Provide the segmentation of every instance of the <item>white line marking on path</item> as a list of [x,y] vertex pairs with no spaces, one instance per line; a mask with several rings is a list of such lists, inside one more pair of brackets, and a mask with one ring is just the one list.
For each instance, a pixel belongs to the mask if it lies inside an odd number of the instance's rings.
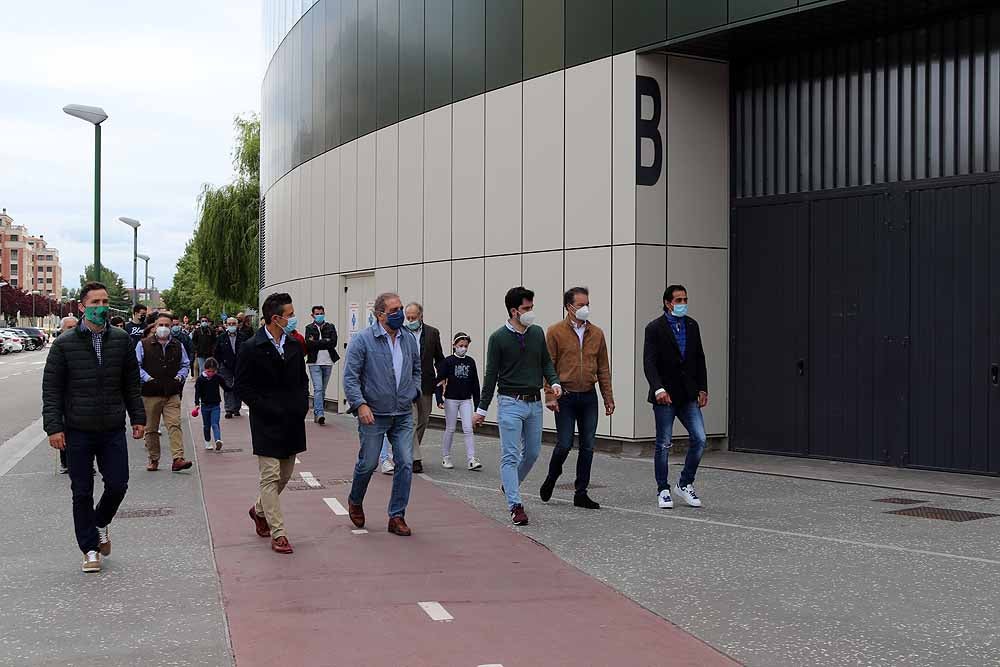
[[431,482],[435,481],[425,473],[421,473],[417,475],[417,476],[427,481]]
[[335,498],[324,498],[323,500],[334,513],[334,514],[339,516],[343,516],[348,514],[348,512],[339,501]]
[[477,667],[503,667],[503,665],[498,663],[493,663],[489,664],[480,665]]
[[321,485],[311,472],[301,472],[300,474],[303,481],[308,485],[313,488],[319,488]]
[[352,529],[352,533],[356,535],[368,534],[369,531],[365,529]]
[[452,615],[438,602],[434,601],[430,601],[426,602],[418,602],[418,604],[433,621],[441,621],[448,622],[454,620]]
[[[911,548],[888,544],[875,543],[761,527],[680,515],[666,509],[656,512],[611,506],[602,503],[602,507],[614,511],[654,517],[671,520],[685,521],[721,527],[733,528],[768,534],[814,540],[844,545],[865,547],[924,556],[929,556],[994,565],[1000,565],[1000,560],[968,556]],[[492,487],[451,482],[428,478],[436,484],[486,491],[496,493],[496,489]],[[551,502],[570,504],[571,501],[552,497]],[[539,496],[522,492],[522,496],[537,498]]]
[[295,459],[295,464],[301,464],[301,460],[297,457]]
[[4,475],[39,444],[45,440],[45,435],[42,425],[42,419],[40,418],[9,439],[0,446],[0,476]]

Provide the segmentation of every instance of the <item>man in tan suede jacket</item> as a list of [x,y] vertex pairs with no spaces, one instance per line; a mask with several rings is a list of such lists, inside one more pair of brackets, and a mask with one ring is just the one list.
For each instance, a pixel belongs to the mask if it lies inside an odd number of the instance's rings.
[[540,497],[544,502],[549,500],[572,446],[575,427],[579,432],[579,448],[576,471],[574,506],[590,509],[599,509],[599,504],[588,497],[587,490],[589,485],[598,417],[598,401],[595,385],[599,386],[604,401],[606,417],[612,415],[615,408],[611,380],[608,350],[603,331],[590,321],[589,292],[586,287],[573,287],[564,294],[564,306],[568,314],[564,320],[553,325],[547,330],[546,342],[562,385],[563,395],[557,399],[547,389],[546,406],[554,411],[557,428],[557,444],[552,454],[547,477],[540,489]]

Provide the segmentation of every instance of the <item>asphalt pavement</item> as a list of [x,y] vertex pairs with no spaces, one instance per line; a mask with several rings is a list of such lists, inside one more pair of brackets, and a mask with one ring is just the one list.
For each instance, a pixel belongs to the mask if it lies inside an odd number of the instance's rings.
[[42,372],[49,347],[39,351],[12,353],[0,357],[0,443],[17,434],[40,416],[41,385]]

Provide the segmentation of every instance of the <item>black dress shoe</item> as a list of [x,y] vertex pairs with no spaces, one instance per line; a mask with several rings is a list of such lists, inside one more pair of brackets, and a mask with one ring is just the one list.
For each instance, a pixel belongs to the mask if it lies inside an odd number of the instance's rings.
[[225,419],[231,419],[233,415],[232,414],[232,413],[227,411],[226,413],[225,411]]
[[551,479],[547,477],[541,486],[539,492],[540,497],[543,502],[548,502],[551,498],[555,485],[556,480]]
[[412,470],[413,474],[419,474],[423,473],[422,461],[418,459],[413,461]]
[[576,494],[574,497],[574,506],[589,509],[600,509],[600,504],[594,501],[585,493],[581,494]]

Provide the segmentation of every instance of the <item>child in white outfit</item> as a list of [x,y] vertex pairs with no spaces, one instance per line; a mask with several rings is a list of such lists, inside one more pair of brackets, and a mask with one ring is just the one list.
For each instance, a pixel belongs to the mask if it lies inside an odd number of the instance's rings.
[[442,451],[443,459],[442,464],[445,469],[454,468],[451,458],[451,450],[458,417],[461,416],[469,471],[477,471],[482,469],[482,465],[476,457],[472,421],[473,413],[480,400],[480,385],[476,363],[467,353],[472,338],[464,332],[457,332],[453,339],[454,354],[447,357],[439,366],[435,394],[438,407],[445,410],[446,423]]

